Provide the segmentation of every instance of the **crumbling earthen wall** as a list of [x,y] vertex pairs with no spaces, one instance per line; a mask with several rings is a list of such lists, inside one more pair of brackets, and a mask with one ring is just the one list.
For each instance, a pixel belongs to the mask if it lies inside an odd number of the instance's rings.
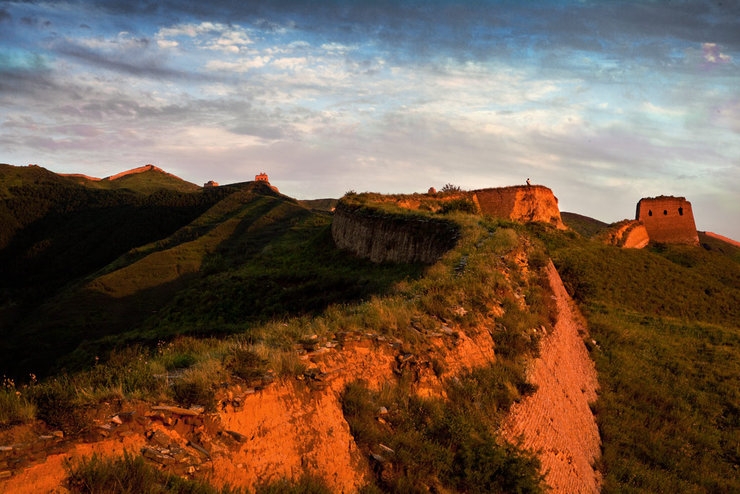
[[549,223],[560,229],[567,229],[562,221],[558,205],[558,201],[550,188],[538,185],[530,186],[515,186],[483,189],[473,191],[473,200],[478,206],[482,213],[497,217],[523,222],[542,222]]
[[698,245],[699,241],[691,205],[684,197],[661,196],[652,198],[643,198],[638,202],[636,210],[636,219],[642,221],[652,242],[693,244]]
[[332,236],[337,247],[353,252],[357,256],[369,259],[374,262],[413,262],[434,263],[447,251],[455,245],[459,236],[459,228],[452,222],[423,216],[403,215],[394,215],[375,210],[352,206],[339,202],[335,210],[332,225]]
[[637,220],[626,220],[617,223],[606,232],[603,235],[605,243],[625,248],[634,248],[641,249],[648,245],[650,238],[646,228],[642,222]]

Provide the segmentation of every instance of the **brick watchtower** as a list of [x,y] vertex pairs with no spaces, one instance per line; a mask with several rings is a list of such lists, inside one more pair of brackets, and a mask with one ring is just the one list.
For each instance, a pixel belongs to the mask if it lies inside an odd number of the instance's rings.
[[699,241],[691,205],[684,197],[660,196],[652,198],[644,198],[639,201],[636,208],[636,219],[643,222],[651,241],[657,242],[691,244],[698,245]]

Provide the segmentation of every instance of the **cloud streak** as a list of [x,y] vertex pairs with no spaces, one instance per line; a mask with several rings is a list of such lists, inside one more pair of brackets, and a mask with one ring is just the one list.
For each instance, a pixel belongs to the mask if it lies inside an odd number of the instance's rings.
[[740,104],[737,95],[740,53],[739,6],[707,1],[650,2],[555,1],[532,4],[505,1],[459,2],[300,1],[236,3],[224,0],[205,2],[141,2],[70,0],[59,6],[45,2],[6,2],[0,9],[0,144],[5,154],[0,160],[16,164],[39,163],[55,171],[105,176],[150,162],[193,182],[249,180],[257,171],[267,171],[283,192],[296,197],[339,196],[349,189],[409,193],[452,182],[468,188],[518,183],[528,176],[553,188],[564,207],[611,222],[632,215],[639,197],[662,194],[696,196],[720,216],[694,208],[699,227],[740,238],[735,185],[740,181]]

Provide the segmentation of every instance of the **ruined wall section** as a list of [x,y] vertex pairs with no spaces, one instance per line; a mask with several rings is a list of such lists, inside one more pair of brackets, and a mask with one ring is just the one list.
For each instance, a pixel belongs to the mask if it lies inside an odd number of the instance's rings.
[[451,221],[431,218],[420,215],[410,215],[394,214],[362,206],[350,205],[340,201],[335,210],[332,225],[332,236],[337,247],[353,252],[357,256],[376,262],[433,263],[454,246],[460,236],[459,227]]
[[691,205],[684,197],[664,196],[650,198],[644,198],[639,201],[636,208],[636,219],[643,222],[651,241],[667,243],[677,243],[698,245],[699,241]]
[[558,205],[558,201],[550,188],[538,185],[530,186],[515,186],[483,189],[472,191],[474,201],[480,209],[481,213],[521,222],[543,222],[551,224],[559,229],[567,229],[562,221]]
[[618,246],[624,248],[633,248],[640,249],[646,247],[650,240],[648,232],[643,223],[637,220],[625,220],[616,224],[603,234],[603,239],[606,244]]

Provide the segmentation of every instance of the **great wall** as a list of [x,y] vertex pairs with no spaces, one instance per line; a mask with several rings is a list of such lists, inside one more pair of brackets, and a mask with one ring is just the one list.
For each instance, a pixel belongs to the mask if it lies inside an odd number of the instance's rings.
[[[119,404],[97,418],[97,427],[82,441],[73,441],[57,431],[15,437],[13,442],[0,445],[0,493],[52,492],[64,481],[64,461],[96,453],[119,456],[124,450],[137,451],[164,470],[185,474],[208,468],[207,479],[217,486],[227,484],[254,487],[259,480],[283,477],[294,478],[308,468],[326,480],[335,492],[356,492],[371,475],[370,466],[351,436],[337,396],[352,376],[362,376],[376,390],[393,377],[393,369],[402,364],[417,366],[416,392],[427,396],[443,393],[440,379],[431,371],[430,355],[443,360],[452,374],[495,361],[495,345],[486,330],[472,338],[446,325],[430,337],[432,354],[408,358],[399,341],[375,334],[353,333],[335,335],[334,339],[314,342],[299,351],[309,370],[303,375],[308,387],[282,381],[257,388],[234,386],[219,394],[219,412],[207,414],[203,410],[138,404]],[[501,430],[502,436],[538,454],[547,484],[556,492],[599,492],[600,475],[595,466],[599,459],[600,437],[590,405],[595,400],[598,387],[596,372],[583,343],[588,331],[583,318],[568,296],[552,263],[546,268],[559,313],[554,330],[541,341],[541,355],[529,365],[528,377],[538,390],[513,407]],[[340,202],[333,215],[332,234],[337,246],[377,262],[434,262],[455,244],[460,232],[452,221],[421,216],[391,214]],[[699,243],[690,203],[683,198],[662,196],[639,200],[635,219],[618,223],[609,231],[607,242],[627,248],[641,248],[652,242]],[[542,222],[564,230],[557,199],[548,187],[531,185],[476,190],[442,197],[430,190],[440,203],[462,199],[474,203],[478,213],[523,222]],[[393,200],[401,207],[417,209],[426,199],[415,195]],[[150,169],[143,167],[125,173],[136,173]],[[255,178],[268,183],[266,174]]]

